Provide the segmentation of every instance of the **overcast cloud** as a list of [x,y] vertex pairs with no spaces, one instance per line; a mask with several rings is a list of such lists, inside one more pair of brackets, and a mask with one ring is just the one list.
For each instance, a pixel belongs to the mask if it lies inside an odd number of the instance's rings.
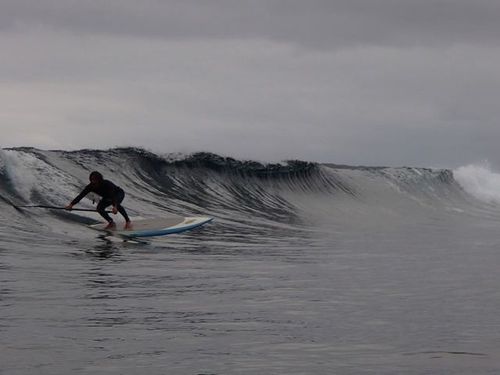
[[486,159],[500,169],[500,104],[500,1],[477,0],[197,0],[118,0],[114,1],[54,0],[0,0],[0,145],[66,149],[141,146],[160,153],[206,151],[237,157],[270,161],[296,158],[316,161],[351,164],[453,167]]

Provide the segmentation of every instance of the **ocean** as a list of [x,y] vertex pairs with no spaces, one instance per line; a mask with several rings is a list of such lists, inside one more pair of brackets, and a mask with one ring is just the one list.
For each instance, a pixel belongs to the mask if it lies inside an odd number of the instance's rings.
[[[267,163],[237,160],[213,154],[161,155],[137,148],[119,148],[107,150],[47,151],[30,148],[0,149],[0,374],[190,374],[199,375],[250,374],[498,374],[500,370],[500,176],[484,166],[468,166],[455,170],[420,168],[361,167],[298,161]],[[148,244],[126,243],[103,237],[86,226],[99,220],[98,214],[36,208],[19,210],[14,205],[40,204],[64,207],[86,186],[89,172],[97,170],[127,191],[124,205],[132,217],[212,216],[214,221],[193,231],[154,239]],[[77,207],[94,208],[91,199],[84,199]]]

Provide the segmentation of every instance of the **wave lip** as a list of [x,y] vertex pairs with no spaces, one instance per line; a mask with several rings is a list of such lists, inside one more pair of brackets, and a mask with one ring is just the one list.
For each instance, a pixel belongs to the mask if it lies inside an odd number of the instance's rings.
[[500,173],[494,172],[488,163],[482,163],[480,164],[472,164],[460,167],[453,171],[453,175],[455,179],[466,192],[483,202],[489,203],[500,204]]

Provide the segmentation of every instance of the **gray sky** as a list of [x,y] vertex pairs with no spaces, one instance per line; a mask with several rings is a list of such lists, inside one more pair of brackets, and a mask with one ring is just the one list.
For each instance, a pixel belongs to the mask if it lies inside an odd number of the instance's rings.
[[500,32],[500,1],[492,0],[111,0],[0,0],[0,145],[66,149],[141,146],[160,153],[210,151],[229,156],[267,161],[294,159],[351,164],[450,167],[486,160],[500,169]]

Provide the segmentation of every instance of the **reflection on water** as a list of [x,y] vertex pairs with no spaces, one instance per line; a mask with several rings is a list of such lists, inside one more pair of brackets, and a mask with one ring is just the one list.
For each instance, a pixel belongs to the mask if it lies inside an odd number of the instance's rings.
[[96,258],[97,259],[108,259],[114,257],[120,257],[120,246],[115,243],[104,236],[99,236],[100,242],[99,244],[94,246],[90,249],[88,249],[84,252],[88,255]]

